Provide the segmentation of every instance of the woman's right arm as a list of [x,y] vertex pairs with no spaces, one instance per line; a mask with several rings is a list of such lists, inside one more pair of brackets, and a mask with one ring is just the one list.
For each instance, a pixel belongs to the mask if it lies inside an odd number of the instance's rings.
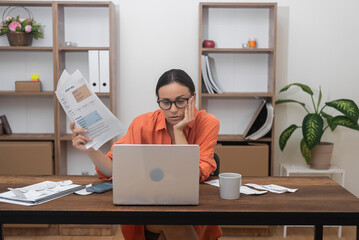
[[112,176],[112,160],[101,152],[102,151],[98,150],[97,151],[92,148],[87,149],[85,145],[88,142],[92,140],[92,139],[87,137],[81,134],[87,132],[87,130],[78,128],[75,128],[75,122],[70,123],[70,128],[72,132],[72,145],[79,150],[85,152],[90,158],[99,171],[101,171],[105,176],[110,177]]

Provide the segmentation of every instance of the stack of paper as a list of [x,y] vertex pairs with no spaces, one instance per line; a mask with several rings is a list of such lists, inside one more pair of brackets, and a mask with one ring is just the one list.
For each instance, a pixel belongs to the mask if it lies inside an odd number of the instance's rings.
[[83,189],[87,186],[81,185],[73,184],[71,180],[64,181],[57,182],[51,181],[46,181],[21,188],[7,188],[11,191],[5,192],[0,194],[0,201],[4,202],[17,204],[29,206],[36,205],[58,198],[72,193],[79,190]]
[[108,141],[121,133],[124,129],[123,125],[103,103],[91,89],[88,83],[78,69],[71,76],[65,69],[60,78],[57,86],[56,95],[60,103],[70,120],[76,122],[76,127],[88,130],[86,136],[93,139],[85,145],[87,149],[92,147],[97,150]]

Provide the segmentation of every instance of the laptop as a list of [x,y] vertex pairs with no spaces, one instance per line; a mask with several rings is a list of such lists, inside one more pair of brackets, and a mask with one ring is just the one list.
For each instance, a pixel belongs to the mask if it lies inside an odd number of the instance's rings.
[[147,144],[143,145],[133,144],[117,144],[113,146],[113,203],[116,205],[198,205],[199,201],[199,145],[157,145]]

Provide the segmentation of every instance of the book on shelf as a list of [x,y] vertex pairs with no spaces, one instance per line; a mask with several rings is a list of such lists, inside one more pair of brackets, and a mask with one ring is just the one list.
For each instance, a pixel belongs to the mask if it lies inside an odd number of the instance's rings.
[[205,56],[203,54],[201,57],[201,65],[202,77],[205,87],[205,88],[208,93],[212,93],[212,94],[214,93],[212,88],[209,85],[209,80],[207,72]]
[[243,135],[244,138],[247,139],[252,140],[256,140],[264,136],[271,130],[274,116],[274,110],[272,104],[267,102],[263,99],[262,101],[256,112],[253,116],[250,122]]
[[208,56],[204,55],[201,56],[201,61],[202,77],[205,87],[206,91],[211,94],[216,93],[223,93],[222,88],[219,83],[217,79],[217,75],[216,73],[214,59]]
[[5,115],[1,115],[0,117],[1,123],[3,127],[5,135],[6,133],[7,135],[12,134],[12,131],[7,119]]

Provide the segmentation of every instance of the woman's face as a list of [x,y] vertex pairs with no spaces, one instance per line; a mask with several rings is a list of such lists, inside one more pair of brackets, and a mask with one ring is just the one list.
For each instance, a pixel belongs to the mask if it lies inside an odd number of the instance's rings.
[[[182,99],[187,99],[191,97],[191,93],[187,87],[176,82],[175,82],[168,84],[159,88],[158,93],[158,99],[164,103],[167,104],[170,102],[180,101],[180,103]],[[173,102],[169,110],[162,110],[165,116],[167,123],[173,126],[183,120],[185,111],[185,108],[181,109],[176,106]],[[195,99],[195,95],[194,93],[194,97]]]

